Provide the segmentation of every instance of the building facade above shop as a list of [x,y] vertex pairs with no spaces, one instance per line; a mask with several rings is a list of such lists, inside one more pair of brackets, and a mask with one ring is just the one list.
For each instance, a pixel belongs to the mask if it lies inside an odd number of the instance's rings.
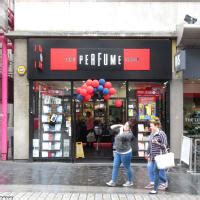
[[151,2],[143,1],[139,2],[131,1],[122,2],[112,1],[101,2],[93,1],[44,1],[40,0],[34,1],[33,0],[29,1],[15,0],[15,31],[46,31],[77,32],[100,32],[127,33],[131,32],[149,36],[154,35],[170,37],[169,36],[173,37],[176,32],[176,25],[182,23],[186,14],[192,13],[196,18],[200,18],[200,2],[192,3],[194,2],[170,2],[163,1],[157,2],[149,1]]
[[177,26],[177,47],[182,48],[180,49],[193,48],[200,48],[200,24],[181,24]]

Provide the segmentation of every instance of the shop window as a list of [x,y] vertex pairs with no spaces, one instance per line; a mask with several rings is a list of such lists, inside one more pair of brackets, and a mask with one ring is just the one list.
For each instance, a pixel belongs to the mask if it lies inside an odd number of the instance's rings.
[[67,82],[42,81],[40,82],[33,82],[33,99],[31,107],[31,111],[33,115],[33,137],[32,143],[33,147],[32,156],[33,158],[52,159],[58,158],[60,159],[71,158],[71,137],[72,133],[71,126],[71,83]]
[[184,83],[184,135],[200,135],[200,92],[199,94],[200,88],[200,81],[196,80],[185,80]]
[[146,155],[148,146],[148,137],[150,133],[149,126],[149,121],[155,118],[155,117],[159,117],[163,125],[165,126],[164,119],[165,121],[165,113],[166,115],[165,108],[166,101],[165,98],[165,88],[164,84],[160,83],[137,82],[129,82],[128,87],[128,103],[127,107],[128,115],[128,120],[132,120],[135,125],[134,130],[133,130],[136,140],[134,146],[138,148],[133,148],[134,150],[134,155],[141,157],[143,157]]

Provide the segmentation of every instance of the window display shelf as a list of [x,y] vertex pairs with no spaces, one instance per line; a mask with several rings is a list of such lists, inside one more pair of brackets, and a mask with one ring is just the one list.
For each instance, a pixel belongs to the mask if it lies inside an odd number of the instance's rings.
[[146,153],[148,148],[149,140],[150,131],[146,130],[147,128],[146,126],[145,128],[145,123],[142,123],[141,120],[138,124],[138,156],[141,157],[145,157]]
[[42,158],[40,159],[47,158],[70,158],[71,152],[70,153],[71,147],[70,148],[71,142],[71,100],[66,97],[62,96],[58,96],[60,97],[44,95],[39,99],[40,103],[40,113],[39,117],[40,123],[38,139],[34,141],[33,150],[33,158]]

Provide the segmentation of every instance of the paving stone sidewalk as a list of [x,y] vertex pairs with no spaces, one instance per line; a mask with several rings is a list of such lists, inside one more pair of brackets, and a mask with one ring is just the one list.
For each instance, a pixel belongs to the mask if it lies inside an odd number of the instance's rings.
[[146,194],[140,193],[142,192],[137,191],[137,193],[103,193],[97,192],[99,193],[89,192],[67,192],[63,193],[49,192],[1,192],[0,195],[0,199],[15,200],[200,200],[200,196],[195,195],[183,194],[172,194],[174,193],[152,195]]
[[[117,187],[108,187],[104,184],[111,179],[112,163],[100,164],[60,163],[38,162],[0,162],[0,200],[22,199],[23,200],[49,200],[53,199],[68,200],[169,200],[200,200],[200,174],[193,174],[187,173],[187,168],[180,166],[178,166],[168,172],[169,182],[169,188],[167,192],[159,191],[159,194],[155,195],[149,195],[147,190],[143,189],[148,182],[146,171],[146,164],[132,164],[135,180],[135,186],[127,188],[122,186],[125,180],[124,175],[123,168],[120,169],[118,183]],[[7,196],[11,198],[2,198]]]

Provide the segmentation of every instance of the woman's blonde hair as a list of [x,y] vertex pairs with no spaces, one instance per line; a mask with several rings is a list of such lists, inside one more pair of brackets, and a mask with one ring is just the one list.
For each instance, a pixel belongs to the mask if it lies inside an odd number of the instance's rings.
[[161,123],[159,118],[157,117],[153,118],[155,119],[149,120],[151,121],[149,122],[153,124],[159,128],[161,128]]

